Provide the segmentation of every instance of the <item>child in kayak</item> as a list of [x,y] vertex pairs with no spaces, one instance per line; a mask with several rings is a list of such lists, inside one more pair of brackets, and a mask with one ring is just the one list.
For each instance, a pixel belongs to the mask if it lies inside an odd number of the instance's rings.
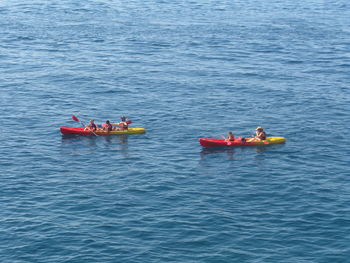
[[260,140],[266,140],[266,133],[263,128],[259,126],[259,127],[256,128],[256,132],[255,139],[262,141]]
[[89,125],[86,125],[84,130],[89,130],[95,132],[97,130],[97,126],[94,122],[94,120],[90,120],[89,123]]
[[[227,145],[231,145],[235,140],[234,134],[231,132],[229,132],[228,135],[227,139],[224,140],[229,144]],[[241,144],[242,143],[246,142],[246,139],[241,137],[237,137],[239,138],[236,140],[240,140]]]
[[108,133],[113,130],[112,124],[111,124],[109,120],[107,120],[105,124],[103,126],[103,131],[106,131]]

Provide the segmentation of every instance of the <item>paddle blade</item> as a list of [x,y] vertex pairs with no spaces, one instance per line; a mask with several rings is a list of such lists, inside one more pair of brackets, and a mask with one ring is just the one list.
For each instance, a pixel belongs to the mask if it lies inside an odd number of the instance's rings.
[[79,120],[76,116],[72,115],[72,119],[77,122],[79,122]]

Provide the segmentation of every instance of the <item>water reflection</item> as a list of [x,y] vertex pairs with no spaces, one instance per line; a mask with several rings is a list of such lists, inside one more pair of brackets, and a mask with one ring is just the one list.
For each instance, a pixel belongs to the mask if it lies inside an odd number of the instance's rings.
[[279,145],[257,146],[248,146],[226,147],[219,147],[203,148],[200,153],[201,160],[203,160],[210,155],[219,155],[226,154],[228,160],[240,159],[243,158],[248,155],[255,154],[256,158],[262,159],[264,154],[265,153],[269,151],[274,151],[277,149],[281,149],[279,148],[284,147],[284,143]]
[[106,136],[104,136],[109,138],[106,138],[106,141],[110,143],[113,142],[113,141],[118,143],[117,146],[119,147],[115,148],[120,151],[126,152],[128,149],[128,135],[123,135],[119,136],[113,136],[115,137]]
[[81,143],[81,142],[85,143],[90,146],[94,146],[96,145],[97,137],[95,136],[89,136],[71,135],[62,135],[62,141],[61,139],[62,145],[67,144],[71,144],[79,142]]
[[70,135],[63,135],[61,141],[61,145],[65,147],[62,149],[71,151],[73,153],[85,152],[87,147],[92,151],[95,152],[100,150],[102,145],[106,149],[113,151],[117,151],[122,153],[126,157],[128,157],[128,135],[108,136],[92,136]]
[[208,155],[212,155],[225,153],[227,155],[227,159],[232,160],[234,159],[234,155],[235,149],[232,147],[220,147],[222,148],[216,147],[212,147],[214,148],[203,148],[201,152],[200,153],[201,160],[204,160]]
[[207,148],[203,148],[200,154],[201,154],[201,158],[203,158],[207,155],[214,154],[223,153],[227,153],[228,156],[233,156],[235,152],[250,152],[254,151],[257,153],[263,153],[268,150],[268,147],[264,146],[251,146],[247,147],[241,146],[242,147],[239,146],[235,147],[217,147]]

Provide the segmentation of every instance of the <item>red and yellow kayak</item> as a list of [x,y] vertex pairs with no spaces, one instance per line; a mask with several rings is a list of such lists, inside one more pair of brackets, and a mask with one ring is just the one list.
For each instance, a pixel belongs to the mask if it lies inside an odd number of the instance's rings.
[[86,135],[94,135],[94,133],[96,134],[97,135],[118,135],[137,134],[144,133],[147,131],[143,128],[129,128],[125,130],[117,130],[108,132],[108,133],[104,131],[98,131],[92,132],[88,130],[84,130],[84,128],[70,127],[60,127],[60,130],[62,134],[67,135],[71,134]]
[[242,138],[237,138],[232,141],[228,141],[224,139],[206,138],[200,138],[199,140],[200,144],[204,147],[217,147],[230,146],[228,147],[235,146],[263,146],[271,144],[278,144],[283,143],[287,140],[283,137],[268,137],[264,140],[260,141],[253,138],[245,138],[245,140],[240,139]]

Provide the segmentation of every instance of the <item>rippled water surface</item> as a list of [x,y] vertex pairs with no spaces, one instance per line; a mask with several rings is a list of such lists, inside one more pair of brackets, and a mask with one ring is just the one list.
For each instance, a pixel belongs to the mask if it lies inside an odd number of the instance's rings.
[[[1,118],[0,199],[0,262],[328,262],[349,262],[350,248],[350,168],[348,124],[350,106],[350,4],[346,0],[312,1],[273,0],[266,1],[152,0],[141,1],[93,0],[81,1],[3,0],[0,4],[0,114]],[[139,135],[100,137],[90,136],[62,137],[58,126],[79,126],[70,117],[74,114],[84,122],[92,118],[101,123],[108,119],[116,122],[122,114],[133,120],[133,127],[145,127],[148,133]],[[231,130],[238,136],[250,136],[258,125],[264,126],[269,136],[286,136],[287,144],[256,147],[202,150],[197,140],[201,137],[219,138]]]

